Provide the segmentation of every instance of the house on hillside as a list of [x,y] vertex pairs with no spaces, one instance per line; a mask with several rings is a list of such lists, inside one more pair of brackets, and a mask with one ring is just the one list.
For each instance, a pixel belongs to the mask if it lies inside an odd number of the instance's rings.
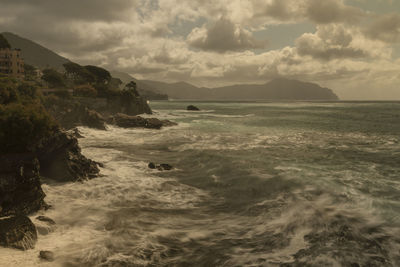
[[10,75],[16,77],[22,77],[24,74],[24,62],[21,56],[21,50],[19,49],[4,48],[0,48],[0,73],[3,74]]

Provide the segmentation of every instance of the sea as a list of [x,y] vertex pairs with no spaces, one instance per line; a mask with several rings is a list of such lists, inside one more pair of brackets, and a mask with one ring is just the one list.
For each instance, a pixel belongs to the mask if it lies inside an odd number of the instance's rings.
[[[160,101],[150,103],[155,114],[149,116],[174,121],[179,125],[158,130],[148,129],[126,129],[110,126],[104,131],[80,127],[83,137],[79,142],[85,156],[105,164],[99,177],[84,182],[57,184],[46,182],[42,185],[52,209],[30,216],[42,231],[34,250],[23,251],[0,248],[0,266],[136,266],[350,266],[400,266],[400,102],[206,102]],[[170,164],[175,168],[167,172],[148,168],[149,162]],[[48,262],[38,259],[39,251],[53,251],[56,261]],[[50,217],[56,222],[56,226],[47,226],[35,219],[39,215]],[[199,106],[200,111],[186,111],[188,104]]]

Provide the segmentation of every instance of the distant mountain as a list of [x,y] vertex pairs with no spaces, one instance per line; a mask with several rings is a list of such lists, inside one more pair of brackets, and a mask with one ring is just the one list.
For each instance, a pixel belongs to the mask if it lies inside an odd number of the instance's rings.
[[143,82],[158,90],[158,92],[167,94],[172,99],[214,100],[338,100],[337,94],[336,96],[331,89],[321,87],[314,83],[304,82],[296,80],[284,79],[283,78],[273,80],[265,84],[260,85],[256,84],[244,84],[214,88],[200,88],[185,82],[173,83],[166,83],[155,81],[144,80]]
[[42,46],[30,40],[9,32],[5,32],[1,34],[7,39],[10,44],[12,48],[17,48],[21,49],[22,57],[23,55],[24,60],[27,64],[42,68],[52,67],[53,68],[60,69],[64,63],[69,62],[69,60]]

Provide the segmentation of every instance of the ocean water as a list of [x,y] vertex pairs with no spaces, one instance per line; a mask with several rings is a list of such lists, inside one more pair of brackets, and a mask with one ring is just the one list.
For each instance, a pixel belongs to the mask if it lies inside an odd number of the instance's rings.
[[[200,112],[189,112],[184,109],[190,102],[151,102],[155,117],[175,121],[180,125],[159,130],[137,129],[124,129],[110,126],[107,132],[80,127],[85,138],[79,141],[85,155],[105,164],[100,177],[83,183],[45,184],[46,200],[54,209],[40,213],[55,220],[58,224],[45,235],[40,235],[35,249],[25,252],[0,248],[0,266],[256,266],[400,266],[400,103],[217,103],[197,102]],[[149,162],[168,163],[174,166],[175,170],[162,172],[146,167]],[[46,263],[37,258],[40,250],[54,251],[56,262]]]

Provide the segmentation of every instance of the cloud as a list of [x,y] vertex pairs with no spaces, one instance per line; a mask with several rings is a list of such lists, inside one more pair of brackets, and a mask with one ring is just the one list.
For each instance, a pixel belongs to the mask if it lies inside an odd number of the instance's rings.
[[190,46],[207,51],[212,51],[222,53],[230,51],[239,51],[251,49],[264,48],[266,42],[255,39],[252,35],[252,33],[242,28],[238,25],[236,25],[231,21],[222,17],[212,26],[208,29],[204,26],[201,28],[195,28],[189,35],[187,39]]
[[357,32],[357,30],[350,28],[346,28],[341,25],[328,25],[326,26],[318,26],[316,34],[307,33],[298,38],[295,43],[299,55],[304,56],[310,56],[315,59],[327,61],[331,60],[351,58],[355,59],[372,57],[378,55],[372,55],[369,50],[369,47],[362,47],[363,42],[354,42],[353,38],[360,38],[361,34]]
[[380,40],[389,43],[395,43],[400,42],[400,14],[396,13],[392,14],[387,14],[379,16],[363,31],[368,37],[376,40]]
[[269,1],[255,1],[254,4],[255,16],[264,16],[274,18],[280,23],[285,22],[290,23],[308,20],[318,24],[341,23],[347,23],[352,24],[356,23],[367,14],[362,9],[344,4],[342,0],[271,0]]

